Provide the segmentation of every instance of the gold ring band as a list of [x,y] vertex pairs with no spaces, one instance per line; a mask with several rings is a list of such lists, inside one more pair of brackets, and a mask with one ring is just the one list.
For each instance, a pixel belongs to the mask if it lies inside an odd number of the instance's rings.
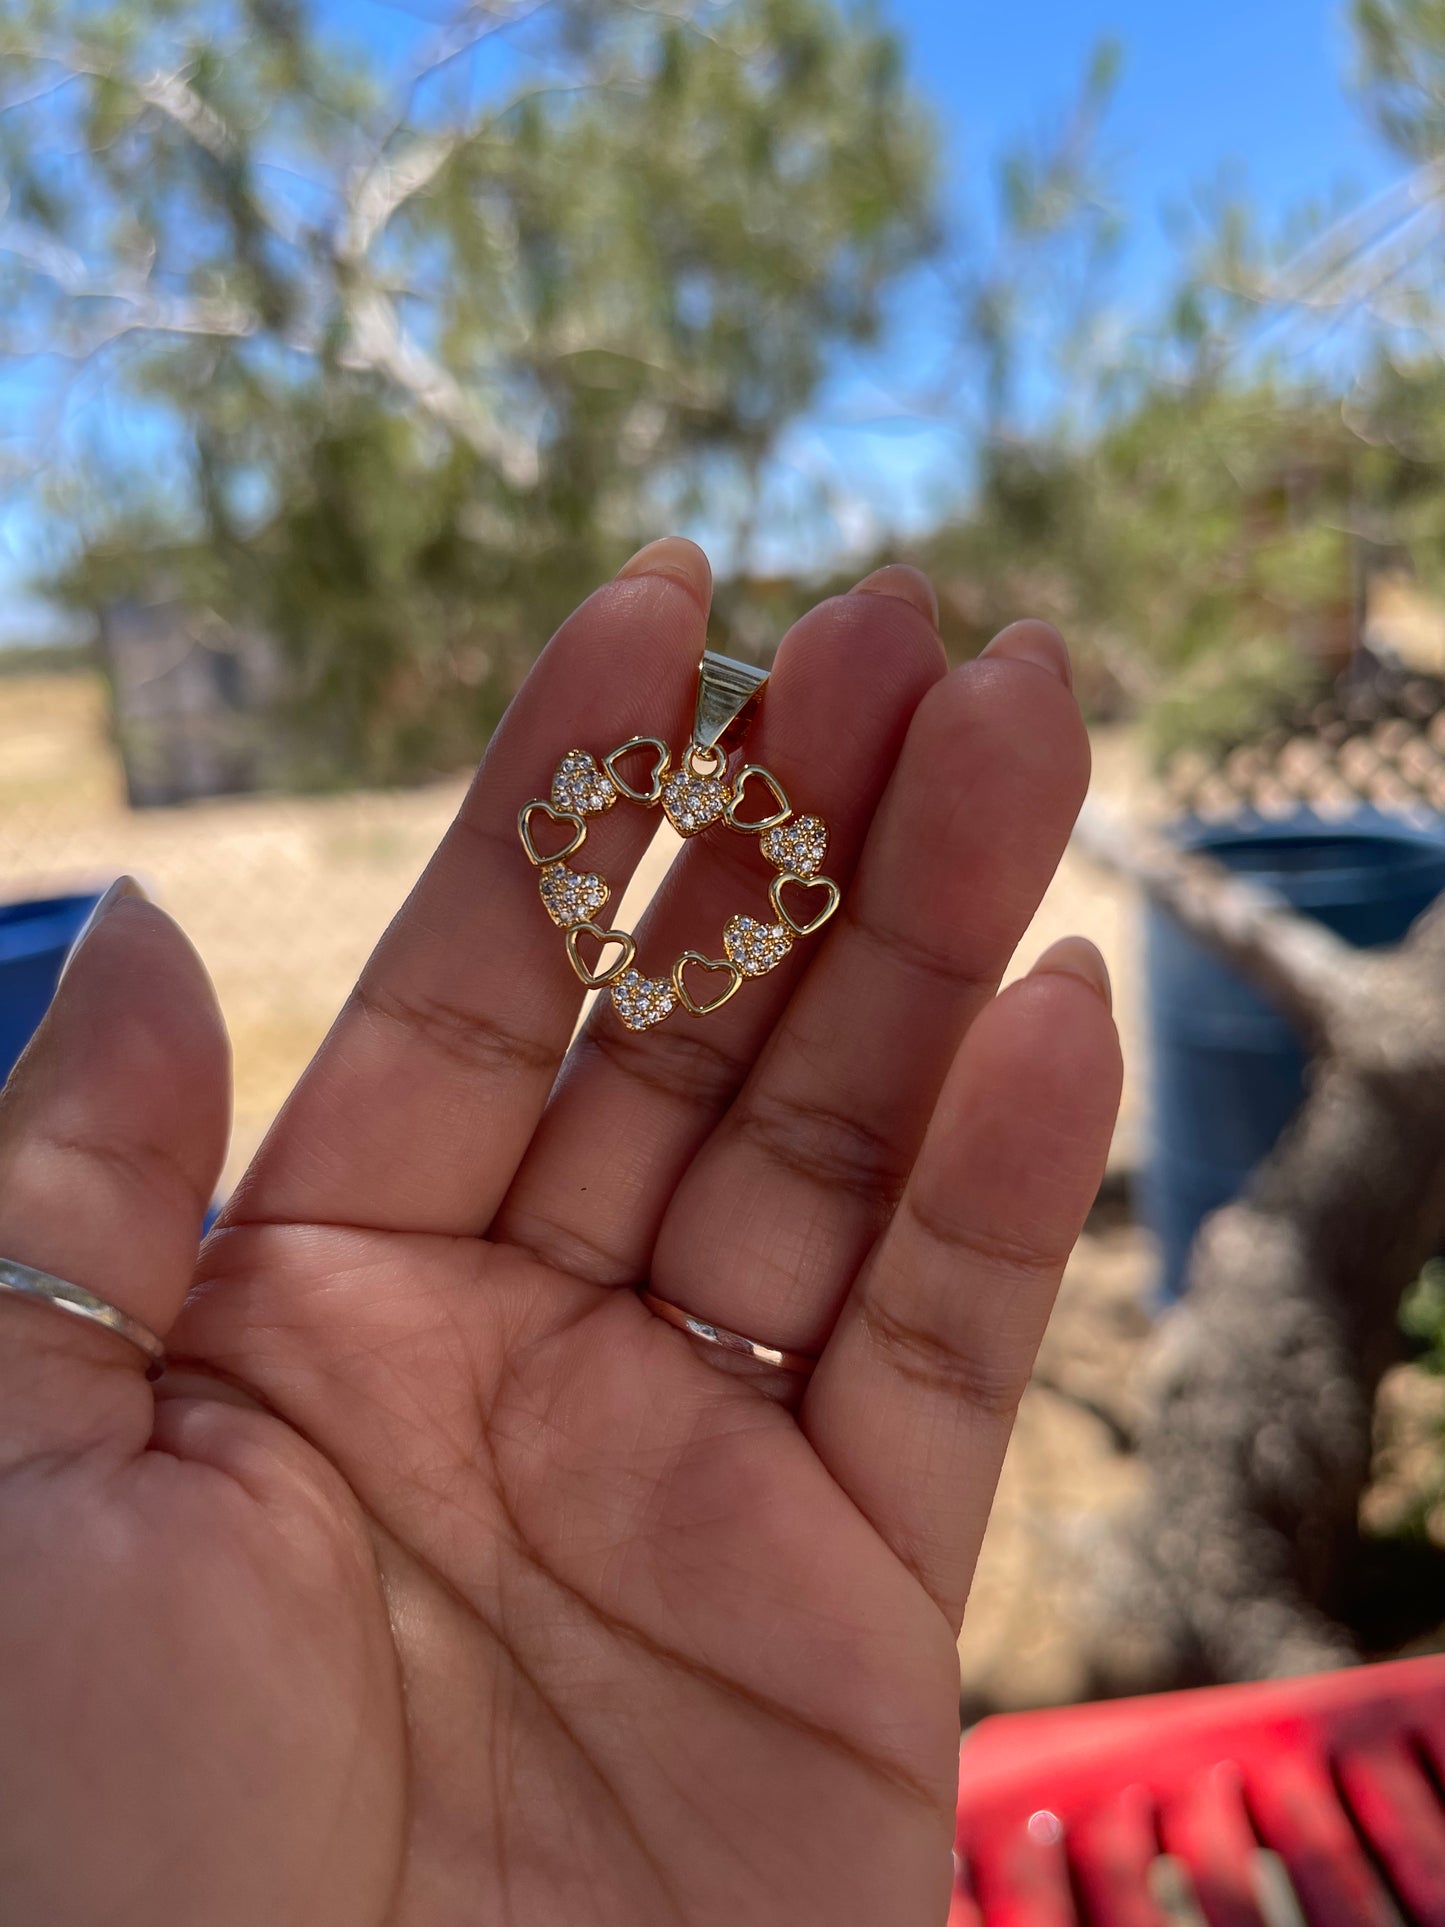
[[639,1287],[638,1295],[643,1304],[659,1318],[702,1341],[790,1372],[806,1376],[813,1371],[818,1362],[816,1357],[760,1343],[741,1334],[699,1318]]
[[67,1313],[110,1331],[141,1352],[147,1362],[147,1378],[157,1379],[164,1369],[166,1357],[163,1342],[137,1319],[82,1287],[38,1269],[0,1257],[0,1293],[8,1293]]

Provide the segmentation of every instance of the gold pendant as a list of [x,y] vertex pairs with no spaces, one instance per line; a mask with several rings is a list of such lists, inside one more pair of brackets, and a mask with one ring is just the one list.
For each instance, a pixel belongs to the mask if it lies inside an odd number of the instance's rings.
[[[747,763],[729,778],[728,756],[740,744],[766,684],[767,672],[708,651],[700,664],[692,737],[675,765],[668,745],[658,737],[635,737],[602,756],[580,748],[567,749],[556,768],[548,794],[522,805],[517,828],[528,860],[538,869],[542,907],[564,934],[566,953],[578,978],[588,988],[607,987],[617,1017],[631,1030],[646,1031],[681,1007],[689,1016],[703,1017],[723,1007],[748,978],[763,976],[785,960],[795,942],[818,932],[839,906],[840,886],[821,873],[829,834],[817,814],[795,815],[784,786],[764,767]],[[602,876],[567,866],[585,843],[589,819],[621,802],[661,811],[682,837],[699,835],[716,826],[755,838],[773,874],[767,889],[772,921],[740,911],[726,920],[720,956],[687,949],[663,976],[649,977],[636,964],[636,942],[629,932],[605,929],[594,920],[612,894]],[[540,850],[532,832],[539,818],[570,837],[550,855]],[[590,968],[578,953],[580,937],[599,944],[598,960]],[[784,899],[790,884],[797,903],[806,901],[813,914],[800,918]],[[697,995],[710,972],[709,995]],[[683,979],[688,969],[694,973],[694,990]],[[604,964],[602,952],[619,953]]]

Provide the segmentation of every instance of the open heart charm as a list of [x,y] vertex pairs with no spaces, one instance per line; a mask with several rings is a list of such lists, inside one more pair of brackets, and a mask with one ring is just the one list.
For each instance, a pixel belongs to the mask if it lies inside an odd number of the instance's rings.
[[[815,933],[832,915],[838,906],[841,896],[839,886],[831,879],[822,876],[804,877],[786,872],[775,877],[769,887],[769,899],[776,913],[795,936],[806,937]],[[799,922],[784,902],[784,890],[790,885],[804,893],[821,891],[825,894],[823,903],[806,922]]]
[[[655,805],[661,797],[663,780],[670,758],[669,746],[657,737],[633,737],[603,758],[603,768],[618,794],[631,801],[646,805]],[[645,790],[639,790],[620,775],[617,765],[620,761],[642,748],[652,748],[654,755],[648,786]]]
[[[548,865],[562,861],[580,848],[586,836],[586,823],[581,815],[569,809],[558,808],[548,801],[538,799],[524,805],[518,816],[519,835],[529,859],[536,866]],[[545,855],[539,852],[533,839],[531,824],[533,816],[542,814],[553,824],[569,824],[573,826],[573,836],[561,849]]]
[[[763,834],[783,825],[792,813],[788,798],[775,778],[762,766],[748,765],[740,770],[725,811],[725,819],[729,827],[747,834]],[[758,781],[770,791],[774,800],[774,808],[760,818],[744,819],[739,814],[747,787],[751,781]]]
[[[696,950],[688,950],[673,965],[671,978],[679,1000],[691,1015],[704,1016],[718,1009],[742,986],[743,973],[735,963],[725,960],[711,959]],[[723,986],[711,998],[698,1000],[689,991],[683,974],[689,965],[702,972],[723,973]]]
[[[608,984],[628,970],[634,959],[636,948],[635,941],[629,933],[614,929],[603,929],[594,922],[586,921],[574,925],[566,931],[565,944],[568,957],[578,978],[589,988],[597,988]],[[590,937],[599,943],[601,953],[614,946],[619,948],[620,954],[613,962],[604,968],[598,963],[589,968],[580,957],[578,945],[582,936]]]
[[[720,1011],[748,979],[762,978],[787,960],[796,942],[819,931],[839,905],[840,887],[820,872],[829,841],[825,822],[815,814],[796,815],[777,777],[758,764],[744,764],[730,780],[728,759],[765,684],[766,673],[708,652],[700,667],[693,737],[674,766],[669,745],[660,737],[633,737],[605,755],[574,747],[562,754],[546,794],[523,805],[516,822],[527,858],[538,870],[539,895],[549,917],[564,933],[565,952],[579,981],[589,990],[606,988],[612,1009],[628,1029],[644,1033],[680,1007],[693,1018]],[[591,820],[621,801],[662,812],[683,838],[698,836],[715,824],[758,839],[761,854],[774,871],[767,892],[775,922],[740,911],[726,920],[720,956],[694,949],[685,951],[664,975],[649,977],[636,964],[637,940],[630,932],[603,927],[595,920],[610,899],[610,886],[599,873],[572,869],[565,861],[583,847]],[[533,832],[542,822],[571,838],[550,854],[539,849]],[[583,939],[598,947],[590,966],[579,951]],[[812,914],[803,916],[799,901],[813,902]]]

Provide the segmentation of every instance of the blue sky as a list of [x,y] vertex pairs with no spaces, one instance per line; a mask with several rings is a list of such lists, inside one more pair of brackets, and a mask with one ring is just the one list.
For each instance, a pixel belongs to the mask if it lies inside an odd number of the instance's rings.
[[[1267,217],[1345,182],[1363,193],[1396,171],[1347,96],[1350,46],[1342,7],[1330,0],[958,0],[886,0],[882,7],[903,34],[915,83],[933,103],[944,133],[950,194],[964,204],[1000,148],[1048,125],[1067,109],[1094,44],[1107,35],[1123,47],[1123,69],[1103,145],[1131,236],[1123,270],[1123,289],[1143,297],[1169,260],[1160,212],[1227,167],[1239,172]],[[886,359],[882,384],[840,367],[808,419],[789,432],[781,453],[776,486],[786,500],[791,482],[828,481],[843,504],[830,537],[841,548],[920,525],[944,496],[962,486],[965,462],[956,437],[889,413]],[[0,519],[0,638],[34,634],[42,618],[20,589],[35,516],[14,512]],[[900,369],[928,344],[901,338],[893,356]],[[929,326],[923,303],[914,330]],[[763,554],[763,567],[787,559]],[[342,0],[321,0],[334,13]]]
[[1350,48],[1343,8],[1332,0],[1019,0],[1003,5],[969,0],[897,0],[890,11],[909,43],[914,77],[940,104],[953,130],[952,160],[960,172],[1060,106],[1100,36],[1113,36],[1125,49],[1125,62],[1112,123],[1112,140],[1130,202],[1141,214],[1205,176],[1225,157],[1244,162],[1260,191],[1276,205],[1317,190],[1342,173],[1363,181],[1382,179],[1382,159],[1345,94]]
[[[1246,185],[1265,222],[1338,187],[1364,194],[1395,176],[1399,166],[1373,136],[1348,91],[1352,52],[1344,7],[1331,0],[1004,0],[894,0],[889,12],[904,38],[915,83],[934,103],[944,132],[949,190],[963,206],[979,190],[994,157],[1024,136],[1043,134],[1069,109],[1093,49],[1106,37],[1120,44],[1124,62],[1100,149],[1130,236],[1121,270],[1120,296],[1143,306],[1172,259],[1163,216],[1223,173]],[[804,476],[830,475],[845,502],[839,537],[866,541],[926,524],[940,501],[965,486],[967,453],[956,437],[913,421],[878,419],[866,431],[840,425],[859,412],[860,384],[841,372],[810,419],[789,434],[782,455]]]

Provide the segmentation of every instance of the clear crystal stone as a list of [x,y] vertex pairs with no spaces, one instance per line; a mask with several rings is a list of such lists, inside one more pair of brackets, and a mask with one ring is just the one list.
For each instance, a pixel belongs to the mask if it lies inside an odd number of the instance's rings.
[[662,790],[663,808],[676,829],[684,835],[695,834],[720,818],[727,806],[730,794],[727,785],[717,777],[695,775],[687,771],[678,771],[667,779]]
[[827,853],[827,830],[821,819],[811,815],[806,815],[766,831],[760,839],[760,846],[766,859],[780,871],[806,878],[814,876],[821,868]]
[[724,933],[724,950],[726,955],[746,977],[757,977],[767,973],[786,957],[792,945],[792,934],[783,923],[765,925],[748,915],[735,915],[726,926]]
[[669,979],[646,979],[638,970],[632,968],[623,973],[611,986],[609,994],[622,1022],[630,1029],[640,1032],[666,1019],[676,1005],[676,994]]
[[565,929],[593,918],[610,898],[610,888],[600,874],[575,872],[559,861],[542,867],[539,873],[539,890],[543,904],[555,924]]
[[554,775],[551,791],[551,800],[555,806],[585,816],[598,813],[611,807],[619,799],[617,790],[590,753],[573,748],[564,754]]

